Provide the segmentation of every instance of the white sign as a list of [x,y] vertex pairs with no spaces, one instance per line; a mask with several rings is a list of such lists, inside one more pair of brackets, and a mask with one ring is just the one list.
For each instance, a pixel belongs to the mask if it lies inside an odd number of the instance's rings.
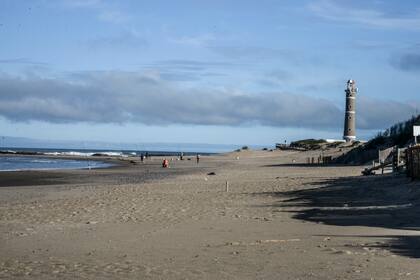
[[420,136],[420,126],[413,126],[413,136]]

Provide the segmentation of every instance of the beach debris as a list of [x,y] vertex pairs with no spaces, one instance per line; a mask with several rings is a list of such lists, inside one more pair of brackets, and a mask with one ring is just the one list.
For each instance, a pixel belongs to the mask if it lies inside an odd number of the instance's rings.
[[242,244],[241,242],[228,242],[224,245],[234,246],[238,246]]
[[291,239],[274,239],[258,240],[254,242],[246,243],[238,241],[231,242],[227,242],[226,241],[225,246],[254,246],[266,244],[276,244],[292,242],[298,242],[302,240],[295,238]]
[[276,243],[293,242],[298,242],[302,240],[299,239],[273,239],[269,240],[258,240],[257,239],[256,244],[271,243]]
[[211,175],[216,175],[216,173],[214,172],[210,172],[206,175],[213,176]]
[[367,176],[371,175],[375,175],[375,172],[368,168],[366,168],[362,171],[362,175]]
[[253,217],[253,219],[258,220],[266,221],[270,221],[271,220],[265,217],[259,217],[255,216],[257,217]]
[[269,239],[267,240],[257,240],[254,242],[246,243],[237,241],[235,242],[228,242],[224,244],[227,246],[243,246],[248,245],[252,246],[264,244],[277,243],[297,242],[301,241],[301,239]]

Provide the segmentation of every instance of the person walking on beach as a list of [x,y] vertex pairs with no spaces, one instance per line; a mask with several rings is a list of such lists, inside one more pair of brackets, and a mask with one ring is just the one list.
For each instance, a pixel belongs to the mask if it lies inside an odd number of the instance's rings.
[[140,158],[142,163],[144,163],[144,157],[143,153],[142,153]]
[[200,160],[200,156],[198,153],[196,156],[196,162],[198,165]]

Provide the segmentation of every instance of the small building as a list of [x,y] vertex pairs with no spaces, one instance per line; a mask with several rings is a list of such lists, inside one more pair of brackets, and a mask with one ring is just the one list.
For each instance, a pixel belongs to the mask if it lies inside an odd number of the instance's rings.
[[420,142],[419,140],[420,136],[420,123],[415,123],[413,126],[413,133],[415,144],[419,144]]

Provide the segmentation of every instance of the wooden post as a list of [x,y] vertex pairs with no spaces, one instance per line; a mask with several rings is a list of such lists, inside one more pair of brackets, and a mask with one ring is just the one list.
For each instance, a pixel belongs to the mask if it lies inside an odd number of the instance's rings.
[[406,171],[407,177],[411,177],[412,161],[411,152],[411,148],[407,148],[406,153]]
[[416,148],[414,149],[413,150],[413,178],[420,178],[420,149]]
[[393,173],[397,172],[398,166],[398,147],[396,147],[393,149],[392,166],[392,171]]
[[226,181],[225,190],[227,192],[229,192],[229,183],[230,182]]

